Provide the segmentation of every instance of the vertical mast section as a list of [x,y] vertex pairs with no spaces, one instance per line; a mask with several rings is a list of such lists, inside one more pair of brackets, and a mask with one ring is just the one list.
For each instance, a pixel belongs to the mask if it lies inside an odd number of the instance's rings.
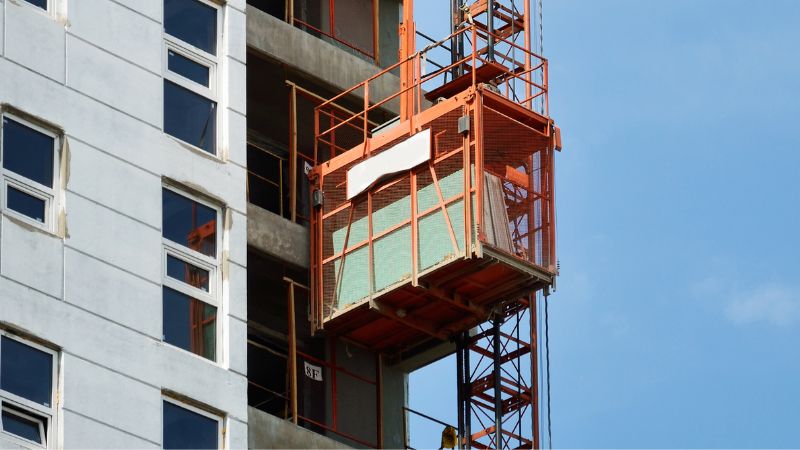
[[400,26],[399,32],[400,36],[400,51],[399,58],[402,63],[400,73],[401,88],[400,101],[400,121],[402,122],[410,119],[413,114],[414,94],[414,90],[410,88],[414,83],[414,61],[411,57],[415,52],[416,29],[413,14],[413,0],[403,0],[403,20]]

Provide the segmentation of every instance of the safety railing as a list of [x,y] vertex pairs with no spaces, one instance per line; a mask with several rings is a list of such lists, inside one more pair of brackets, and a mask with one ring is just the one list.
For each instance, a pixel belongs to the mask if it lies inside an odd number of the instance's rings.
[[[414,447],[411,447],[411,441],[410,437],[411,431],[411,422],[409,419],[409,413],[431,422],[442,426],[446,428],[450,427],[457,431],[457,427],[453,425],[428,415],[405,406],[402,407],[403,425],[403,442],[404,440],[403,448],[410,450],[414,450]],[[429,441],[425,447],[434,448]],[[457,434],[455,439],[458,439]]]
[[[434,91],[447,83],[456,74],[466,77],[464,89],[477,87],[481,83],[487,84],[491,90],[528,109],[534,110],[534,102],[538,100],[542,102],[541,113],[549,117],[549,108],[547,82],[548,60],[505,37],[482,29],[476,25],[463,27],[441,40],[429,45],[422,50],[390,66],[382,71],[321,104],[316,108],[315,121],[316,146],[320,144],[345,151],[367,140],[375,126],[370,122],[370,113],[380,108],[387,108],[391,102],[402,101],[401,97],[411,98],[404,107],[409,108],[410,117],[421,112],[430,105],[424,93]],[[463,37],[469,44],[470,52],[462,58],[447,65],[435,63],[436,69],[429,73],[422,73],[429,53],[436,49],[449,50],[448,43]],[[413,74],[411,83],[386,96],[376,95],[371,87],[379,80],[397,71],[409,70]],[[323,118],[329,116],[328,108],[348,95],[363,98],[363,108],[356,113],[339,116],[326,124]],[[337,147],[332,138],[336,131],[344,127],[353,127],[361,130],[360,140],[349,147]],[[510,51],[504,52],[492,52],[493,58],[488,57],[490,42],[493,48],[502,46]],[[493,75],[486,79],[480,74],[482,70]]]
[[[285,0],[287,15],[286,19],[291,24],[312,34],[329,39],[376,63],[378,63],[377,0],[370,0],[369,16],[359,15],[353,10],[354,2],[347,3],[340,0]],[[317,23],[312,24],[310,18],[304,17],[300,10],[312,5],[319,14]],[[367,37],[361,36],[347,36],[342,34],[364,32],[364,24],[372,25],[365,30],[371,34]],[[337,18],[340,23],[343,19],[349,21],[342,27],[337,27]],[[343,12],[337,13],[337,3],[339,8]]]
[[[337,364],[336,350],[336,339],[329,339],[329,360],[325,360],[299,350],[297,344],[297,334],[295,318],[296,302],[300,292],[309,293],[309,288],[288,278],[283,278],[289,287],[287,300],[288,312],[288,361],[289,383],[288,410],[289,416],[294,424],[308,427],[310,425],[342,437],[363,446],[370,448],[378,448],[382,433],[382,406],[380,402],[382,386],[380,382],[381,376],[381,362],[379,354],[375,356],[375,378],[371,379],[347,369]],[[337,380],[341,375],[375,388],[376,408],[376,441],[370,441],[342,430],[338,422],[339,402],[337,391],[338,384]],[[330,419],[314,418],[302,413],[298,400],[298,394],[302,391],[299,385],[298,374],[301,362],[303,366],[303,375],[308,378],[319,381],[326,380],[329,390]]]

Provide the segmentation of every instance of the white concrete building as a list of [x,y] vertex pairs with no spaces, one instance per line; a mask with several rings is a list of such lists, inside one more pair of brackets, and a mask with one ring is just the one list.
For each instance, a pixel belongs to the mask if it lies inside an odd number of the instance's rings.
[[2,409],[0,448],[153,448],[177,446],[243,448],[247,446],[246,277],[247,246],[245,56],[245,0],[0,0],[0,76],[2,215],[0,226],[0,402]]

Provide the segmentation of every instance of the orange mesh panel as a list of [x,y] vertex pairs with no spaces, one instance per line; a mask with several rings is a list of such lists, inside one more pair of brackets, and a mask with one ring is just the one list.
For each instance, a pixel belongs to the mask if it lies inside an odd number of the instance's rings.
[[551,184],[549,138],[529,127],[489,107],[483,107],[483,122],[484,170],[499,177],[502,181],[509,230],[512,241],[511,253],[515,256],[546,268],[550,267],[551,223]]

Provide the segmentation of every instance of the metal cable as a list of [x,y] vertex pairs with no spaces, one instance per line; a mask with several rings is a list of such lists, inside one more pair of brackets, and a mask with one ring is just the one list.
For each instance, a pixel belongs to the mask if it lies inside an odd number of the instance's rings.
[[544,298],[545,320],[545,331],[546,363],[546,381],[547,403],[547,417],[548,439],[548,447],[552,450],[551,406],[550,369],[549,333],[549,321],[548,306],[549,302],[547,293],[546,292]]

